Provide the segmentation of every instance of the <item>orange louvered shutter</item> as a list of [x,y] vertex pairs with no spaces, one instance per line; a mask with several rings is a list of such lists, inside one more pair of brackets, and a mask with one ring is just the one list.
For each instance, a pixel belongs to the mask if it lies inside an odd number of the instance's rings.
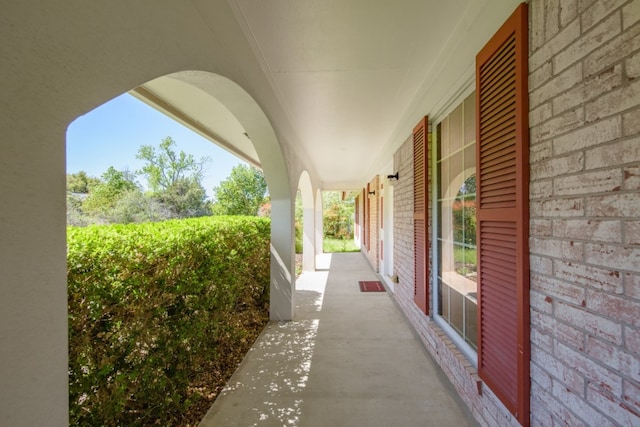
[[527,5],[522,4],[476,57],[477,147],[477,233],[479,298],[478,323],[479,327],[478,360],[479,375],[523,425],[529,425],[529,295],[528,240],[528,108],[527,81]]
[[428,262],[428,240],[427,235],[428,213],[428,117],[425,116],[416,126],[413,131],[414,185],[414,211],[413,215],[414,223],[414,300],[417,305],[425,314],[429,315]]

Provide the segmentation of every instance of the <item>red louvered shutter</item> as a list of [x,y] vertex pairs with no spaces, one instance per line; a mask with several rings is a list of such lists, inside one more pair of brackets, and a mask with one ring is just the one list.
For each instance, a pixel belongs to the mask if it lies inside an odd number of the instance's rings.
[[477,236],[479,295],[478,323],[479,327],[478,360],[479,375],[523,425],[529,425],[529,361],[530,357],[529,332],[528,206],[528,169],[527,20],[527,5],[522,3],[513,14],[476,57],[477,158]]
[[[380,197],[379,202],[379,215],[380,217],[379,222],[379,226],[380,230],[384,229],[384,197]],[[379,243],[380,253],[380,260],[384,260],[384,242],[381,234]]]
[[367,222],[368,220],[366,206],[367,201],[366,190],[367,189],[363,188],[362,193],[362,204],[363,202],[362,211],[362,234],[361,239],[363,247],[366,248],[367,246]]
[[369,194],[370,188],[370,184],[367,184],[366,193],[367,191],[367,196],[365,200],[365,211],[366,219],[365,226],[366,246],[368,252],[370,249],[371,230],[370,205],[371,204]]
[[428,117],[425,116],[416,126],[413,131],[414,187],[414,211],[413,215],[414,223],[414,301],[425,314],[429,315],[428,262],[428,240],[427,235],[428,213]]

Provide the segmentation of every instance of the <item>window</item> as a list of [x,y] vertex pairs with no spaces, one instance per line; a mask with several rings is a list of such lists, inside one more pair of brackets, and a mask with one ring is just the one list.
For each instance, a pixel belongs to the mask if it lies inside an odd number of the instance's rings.
[[[437,282],[438,315],[452,328],[473,351],[477,351],[477,266],[476,243],[476,213],[475,98],[475,92],[470,95],[450,114],[437,125],[437,135],[436,146],[438,183],[437,194],[437,204],[438,226],[437,235],[438,259]],[[474,352],[467,351],[471,357]]]

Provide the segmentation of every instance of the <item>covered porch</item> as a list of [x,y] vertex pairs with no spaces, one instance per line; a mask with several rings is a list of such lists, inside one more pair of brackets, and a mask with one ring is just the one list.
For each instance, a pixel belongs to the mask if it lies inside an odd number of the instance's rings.
[[357,282],[379,280],[362,253],[319,254],[317,261],[318,271],[303,273],[296,282],[297,319],[290,322],[271,322],[259,338],[202,422],[200,426],[327,426],[387,426],[391,425],[414,426],[421,425],[460,426],[476,424],[449,381],[425,350],[388,292],[361,292]]

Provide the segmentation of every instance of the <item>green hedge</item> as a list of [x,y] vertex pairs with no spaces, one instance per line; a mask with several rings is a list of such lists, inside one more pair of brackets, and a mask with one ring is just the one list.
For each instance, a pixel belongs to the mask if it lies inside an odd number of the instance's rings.
[[175,425],[184,422],[184,414],[205,400],[212,400],[210,387],[205,384],[214,370],[224,370],[229,355],[238,352],[238,345],[248,346],[247,327],[252,323],[266,323],[268,309],[270,224],[268,219],[252,217],[208,217],[202,218],[142,224],[95,226],[68,229],[69,390],[71,425]]

